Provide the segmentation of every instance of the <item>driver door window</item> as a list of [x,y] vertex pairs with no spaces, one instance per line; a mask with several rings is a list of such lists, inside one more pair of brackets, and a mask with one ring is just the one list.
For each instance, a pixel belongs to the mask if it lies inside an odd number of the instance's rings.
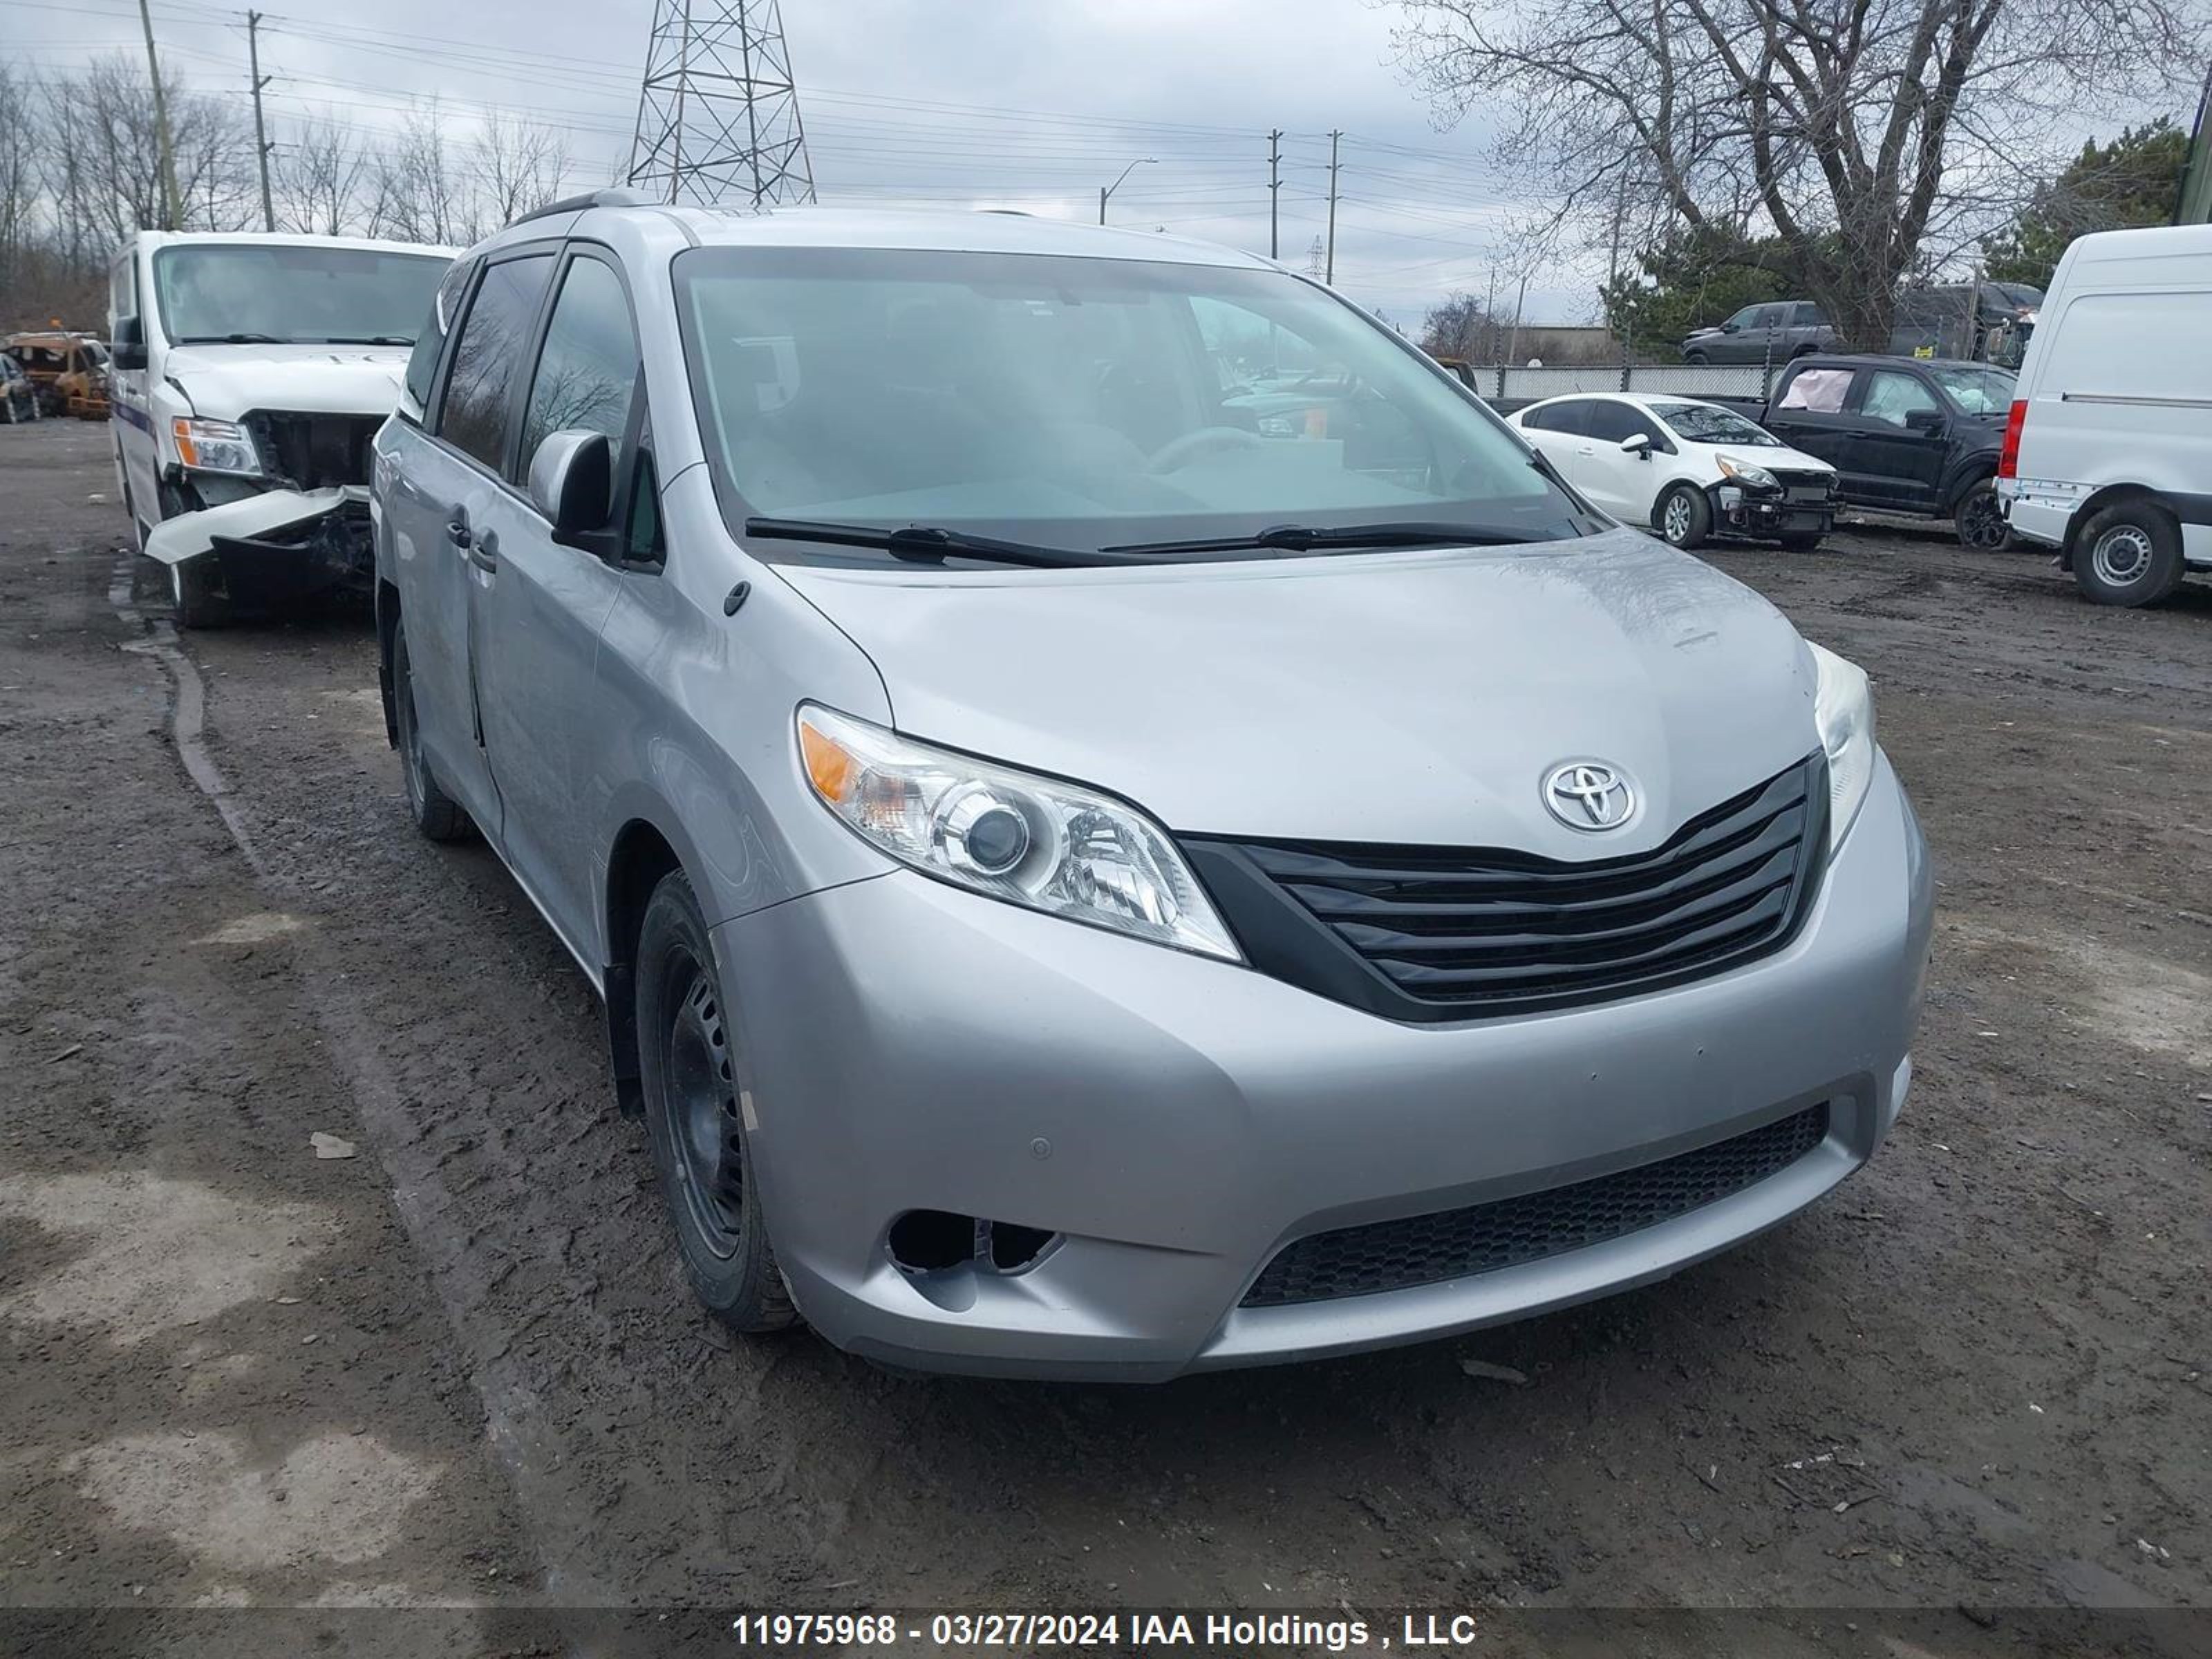
[[1917,376],[1893,371],[1873,372],[1859,411],[1863,417],[1902,428],[1907,426],[1909,415],[1917,412],[1941,413],[1941,405],[1935,395]]
[[613,269],[594,258],[580,257],[571,262],[556,298],[530,392],[517,463],[521,477],[526,479],[531,462],[544,439],[556,432],[581,429],[606,436],[613,451],[612,478],[620,479],[629,458],[622,453],[642,360],[625,292]]

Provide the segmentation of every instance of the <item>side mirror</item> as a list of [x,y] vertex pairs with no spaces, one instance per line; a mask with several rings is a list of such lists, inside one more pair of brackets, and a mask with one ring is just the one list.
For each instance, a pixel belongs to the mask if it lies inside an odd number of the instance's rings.
[[115,368],[125,370],[143,370],[149,363],[142,320],[137,315],[119,319],[115,322],[110,355]]
[[1739,331],[1740,325],[1735,319],[1731,319],[1723,322],[1719,327],[1721,332],[1732,333]]
[[1905,412],[1905,423],[1908,429],[1931,435],[1942,433],[1945,425],[1944,416],[1938,411],[1926,409],[1915,409]]
[[612,550],[606,530],[612,507],[612,451],[605,435],[580,429],[568,429],[550,434],[538,447],[530,465],[527,493],[533,508],[548,521],[556,544],[577,548],[605,559]]
[[1646,433],[1639,432],[1620,441],[1619,447],[1622,453],[1648,460],[1654,447],[1654,439]]

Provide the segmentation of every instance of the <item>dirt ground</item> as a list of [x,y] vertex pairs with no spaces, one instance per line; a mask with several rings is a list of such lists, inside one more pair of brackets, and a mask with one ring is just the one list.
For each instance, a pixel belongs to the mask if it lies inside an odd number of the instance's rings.
[[[1875,677],[1881,735],[1925,818],[1942,881],[1936,963],[1911,1103],[1888,1148],[1831,1200],[1746,1248],[1652,1288],[1466,1340],[1330,1364],[1123,1389],[895,1379],[805,1336],[733,1345],[696,1314],[679,1281],[638,1127],[611,1115],[592,992],[489,852],[433,848],[406,825],[361,617],[174,637],[123,540],[105,427],[55,421],[0,436],[0,1651],[154,1651],[247,1650],[276,1626],[210,1625],[194,1607],[434,1608],[410,1625],[355,1619],[346,1650],[502,1650],[507,1614],[545,1607],[1406,1606],[1753,1609],[1717,1626],[1731,1651],[1826,1651],[1846,1631],[1808,1609],[1929,1610],[1916,1652],[2047,1626],[2037,1610],[2206,1607],[2212,1596],[2212,1276],[2206,1272],[2212,1124],[2212,585],[2146,614],[2093,609],[2036,554],[1975,555],[1918,529],[1853,530],[1805,557],[1748,548],[1713,556]],[[2184,1652],[2201,1623],[2129,1627],[2143,1650]],[[1522,1371],[1525,1386],[1468,1376],[1462,1357]],[[358,1155],[318,1159],[313,1133],[340,1136]]]

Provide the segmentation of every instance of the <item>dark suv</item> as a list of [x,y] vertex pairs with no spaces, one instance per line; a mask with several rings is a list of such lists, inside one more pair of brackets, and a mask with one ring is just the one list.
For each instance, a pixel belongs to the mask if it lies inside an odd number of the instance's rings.
[[1993,483],[2016,377],[1986,363],[1938,359],[1919,360],[1874,356],[1814,355],[1791,362],[1778,380],[1761,422],[1786,444],[1830,463],[1838,471],[1837,495],[1844,502],[1893,513],[1952,518],[1964,544],[1989,550],[2005,547],[2009,536]]
[[1693,330],[1682,342],[1683,358],[1688,363],[1783,363],[1801,354],[1832,348],[1837,336],[1814,302],[1794,301],[1747,305],[1717,326]]

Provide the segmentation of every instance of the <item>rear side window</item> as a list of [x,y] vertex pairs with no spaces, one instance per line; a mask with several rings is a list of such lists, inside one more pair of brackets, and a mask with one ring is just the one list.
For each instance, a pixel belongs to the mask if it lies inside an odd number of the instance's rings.
[[507,439],[513,425],[514,381],[526,358],[530,336],[553,262],[550,253],[504,261],[487,268],[456,340],[439,422],[439,436],[496,472],[503,468]]
[[1800,371],[1785,388],[1778,405],[1779,409],[1832,414],[1841,412],[1855,371],[1848,368],[1816,368]]
[[405,417],[419,422],[428,408],[437,361],[476,266],[474,261],[457,261],[440,283],[410,357],[404,379],[400,412]]
[[1556,433],[1572,434],[1582,431],[1589,406],[1588,399],[1571,399],[1532,412],[1523,422],[1523,425]]
[[1817,304],[1810,302],[1800,302],[1795,306],[1793,313],[1793,325],[1798,326],[1824,326],[1826,320]]
[[627,459],[621,451],[641,359],[627,299],[618,277],[610,266],[595,258],[580,258],[570,264],[556,301],[528,402],[518,465],[526,471],[538,446],[550,434],[579,428],[607,436],[614,447],[615,478]]

